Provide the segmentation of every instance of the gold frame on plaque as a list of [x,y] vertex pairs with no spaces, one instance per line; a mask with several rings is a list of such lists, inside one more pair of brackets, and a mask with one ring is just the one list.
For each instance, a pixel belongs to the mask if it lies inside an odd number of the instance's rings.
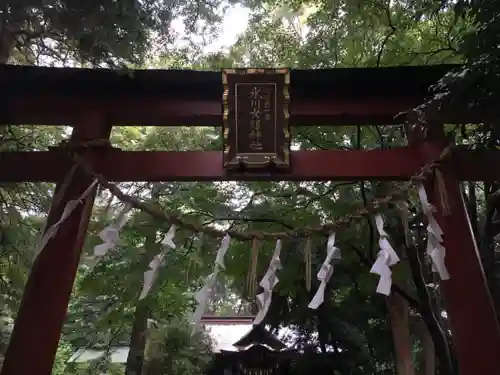
[[[289,92],[290,78],[290,69],[286,68],[242,68],[238,69],[222,69],[223,97],[222,95],[223,115],[223,150],[224,168],[231,169],[238,169],[242,168],[251,169],[264,169],[270,167],[275,167],[281,169],[286,169],[290,167],[290,155],[289,106],[290,96]],[[281,149],[282,153],[276,152],[278,145],[275,145],[275,152],[246,152],[242,153],[235,150],[234,155],[231,155],[230,134],[231,130],[235,132],[235,138],[234,142],[237,146],[238,124],[236,117],[237,113],[232,114],[229,102],[229,75],[283,75],[283,82],[274,82],[275,87],[278,83],[282,87],[281,94],[276,87],[275,92],[276,97],[280,94],[282,95],[282,108],[278,108],[277,100],[274,101],[275,109],[274,107],[275,118],[273,123],[275,130],[279,126],[277,116],[278,111],[282,111],[281,124],[283,135]],[[271,84],[273,82],[259,82],[258,77],[252,84],[259,85]],[[234,129],[231,129],[232,125],[230,116],[235,115]],[[279,141],[276,136],[274,142]]]

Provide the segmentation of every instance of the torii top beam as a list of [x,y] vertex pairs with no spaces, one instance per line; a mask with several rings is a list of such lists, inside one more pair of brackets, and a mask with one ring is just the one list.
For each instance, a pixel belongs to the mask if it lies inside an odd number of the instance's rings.
[[[193,126],[220,126],[222,89],[220,72],[212,71],[177,70],[135,70],[121,71],[105,69],[49,68],[6,65],[0,65],[0,85],[3,89],[0,104],[0,124],[68,125],[73,127],[80,112],[88,110],[100,111],[105,119],[113,125]],[[429,93],[427,88],[458,65],[438,65],[377,68],[343,68],[312,70],[292,70],[290,90],[290,125],[295,126],[389,124],[402,123],[395,116],[418,105]],[[463,119],[446,119],[449,124],[467,121]]]

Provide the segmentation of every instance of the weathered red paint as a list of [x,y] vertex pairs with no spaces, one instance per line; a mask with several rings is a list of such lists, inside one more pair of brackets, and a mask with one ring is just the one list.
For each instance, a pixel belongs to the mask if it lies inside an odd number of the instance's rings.
[[[292,151],[292,173],[254,174],[228,174],[222,167],[222,151],[164,152],[124,152],[116,150],[101,151],[94,157],[89,157],[94,170],[112,181],[203,181],[226,180],[353,180],[363,179],[372,180],[401,180],[417,173],[422,165],[413,149],[399,148],[393,150],[349,151],[332,150],[318,151]],[[58,179],[61,174],[60,170],[68,164],[63,152],[56,151],[34,153],[9,153],[1,154],[0,173],[3,181],[52,181]],[[52,167],[43,168],[48,165]]]
[[[7,88],[0,104],[0,124],[73,125],[77,113],[88,110],[99,111],[112,125],[168,125],[221,126],[222,77],[220,72],[184,70],[132,70],[125,74],[109,69],[48,68],[4,65],[0,67],[0,86]],[[412,108],[428,95],[428,88],[457,65],[440,65],[436,66],[369,68],[350,68],[314,70],[300,69],[290,71],[291,125],[305,125],[390,124],[397,123],[393,117],[401,112]],[[463,119],[445,119],[451,124]]]
[[[22,302],[17,315],[9,346],[6,353],[1,375],[51,375],[53,364],[77,269],[94,198],[95,192],[75,209],[70,217],[60,226],[56,236],[50,241],[34,262],[23,295]],[[48,219],[46,228],[58,221],[68,200],[77,199],[88,187],[93,180],[84,172],[78,169],[58,204],[53,204]],[[87,116],[81,119],[88,125],[76,128],[71,139],[75,141],[93,138],[108,138],[112,127],[92,127],[91,124],[98,125],[99,117]],[[60,182],[56,189],[56,197],[61,187]],[[48,164],[45,169],[51,169]]]
[[[446,263],[451,279],[440,283],[443,293],[452,332],[452,339],[454,343],[459,366],[460,375],[495,374],[499,373],[500,337],[500,330],[494,308],[480,260],[477,247],[456,175],[452,167],[448,166],[441,169],[446,186],[446,192],[451,211],[451,215],[443,216],[436,184],[429,184],[426,189],[433,202],[438,207],[437,220],[444,232],[444,245],[446,249]],[[419,146],[423,156],[430,162],[433,156],[444,148],[436,143],[424,143]]]
[[[343,151],[339,150],[295,151],[291,153],[292,163],[292,171],[288,173],[264,174],[260,175],[228,174],[222,167],[222,151],[194,151],[182,152],[138,151],[100,150],[98,154],[89,155],[88,158],[95,172],[100,173],[112,181],[210,181],[233,180],[336,180],[340,181],[357,180],[405,180],[417,173],[426,161],[438,159],[440,154],[436,151],[424,160],[414,149],[401,147],[388,150],[361,150]],[[41,181],[58,181],[69,162],[63,151],[54,150],[46,152],[12,152],[0,153],[0,174],[2,182]],[[453,165],[456,176],[459,180],[500,180],[500,170],[489,167],[500,164],[500,151],[488,152],[457,148],[453,154]]]
[[[186,126],[222,126],[221,99],[209,100],[183,100],[158,97],[132,98],[99,98],[93,99],[44,96],[20,97],[11,96],[4,101],[4,106],[8,107],[11,114],[8,119],[8,123],[21,124],[48,125],[67,125],[75,123],[75,116],[83,110],[99,110],[104,118],[114,125]],[[328,97],[311,101],[303,100],[290,102],[290,125],[297,126],[340,125],[371,124],[395,124],[403,122],[394,118],[398,113],[411,109],[419,103],[420,97],[378,97],[374,96],[360,99]]]

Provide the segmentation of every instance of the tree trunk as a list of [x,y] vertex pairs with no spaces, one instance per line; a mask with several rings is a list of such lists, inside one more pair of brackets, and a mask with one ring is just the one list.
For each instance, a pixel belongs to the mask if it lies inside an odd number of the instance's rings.
[[134,319],[126,365],[125,375],[141,375],[143,367],[147,336],[147,324],[150,311],[148,305],[141,300],[136,307],[134,315]]
[[[148,319],[151,313],[148,303],[148,298],[138,301],[134,314],[134,320],[131,335],[130,342],[125,371],[125,375],[142,375],[144,366],[147,340],[148,326]],[[156,230],[153,226],[146,234],[145,247],[146,253],[151,253],[155,246],[156,240]],[[151,199],[152,202],[157,202],[160,192],[158,188],[158,184],[153,184],[152,188]]]
[[422,321],[418,326],[419,335],[422,348],[421,357],[421,364],[420,375],[435,375],[435,349],[434,345],[433,340],[427,328],[426,324]]
[[397,375],[415,375],[413,358],[412,353],[412,342],[409,327],[409,317],[408,302],[398,294],[392,293],[386,300],[388,309],[390,322],[392,330],[395,350]]
[[436,354],[439,360],[440,373],[444,375],[451,375],[454,373],[453,360],[450,349],[450,343],[446,334],[441,324],[432,307],[431,300],[422,274],[424,274],[419,252],[417,247],[408,247],[406,252],[411,270],[412,277],[420,303],[420,313],[434,344]]

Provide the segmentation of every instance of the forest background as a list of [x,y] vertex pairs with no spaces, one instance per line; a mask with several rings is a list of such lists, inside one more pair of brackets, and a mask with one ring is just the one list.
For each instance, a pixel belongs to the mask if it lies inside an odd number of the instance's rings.
[[[176,68],[215,70],[224,67],[250,66],[303,68],[370,67],[456,63],[467,64],[440,81],[427,101],[415,112],[423,122],[465,104],[471,110],[497,109],[499,21],[497,15],[498,1],[359,0],[265,1],[177,1],[151,0],[123,2],[104,0],[100,2],[44,1],[43,6],[28,0],[6,2],[0,12],[0,63],[35,65],[128,68]],[[377,277],[368,273],[378,250],[373,224],[368,220],[338,233],[338,244],[344,256],[329,284],[326,301],[316,312],[306,308],[312,294],[304,286],[303,243],[285,243],[280,281],[266,323],[273,329],[287,327],[286,344],[304,351],[303,358],[295,363],[296,372],[307,371],[309,352],[331,353],[321,367],[333,374],[455,374],[456,368],[446,317],[437,282],[424,255],[425,234],[415,198],[410,195],[412,242],[408,245],[404,240],[396,211],[386,211],[394,244],[403,261],[394,270],[393,298],[375,295]],[[188,318],[193,308],[192,293],[199,288],[213,265],[217,243],[210,238],[194,238],[193,233],[180,231],[176,238],[178,248],[170,254],[151,295],[138,303],[143,273],[159,247],[158,233],[169,228],[144,212],[135,211],[121,233],[122,245],[92,270],[85,263],[99,239],[97,235],[120,210],[121,205],[103,190],[97,198],[59,347],[53,374],[121,373],[132,374],[201,374],[212,359],[210,338],[204,333],[190,339]],[[253,182],[215,183],[126,183],[120,185],[129,193],[204,224],[247,230],[295,228],[319,224],[346,214],[382,195],[398,184],[348,181],[340,183]],[[0,353],[4,353],[54,189],[54,184],[0,184],[0,296],[2,309]],[[497,307],[500,303],[498,249],[495,237],[499,231],[497,216],[498,184],[468,181],[462,185],[491,293]],[[397,147],[407,143],[405,127],[380,126],[294,127],[294,149],[368,149]],[[114,127],[112,145],[128,150],[220,150],[220,128],[148,127]],[[232,314],[248,310],[252,299],[245,287],[251,250],[249,244],[234,242],[227,256],[227,267],[209,311],[219,314]],[[68,137],[69,129],[61,126],[5,126],[0,129],[0,151],[46,149]],[[498,146],[498,132],[494,118],[485,124],[446,128],[455,143],[490,148]],[[116,346],[131,347],[126,364],[110,364],[109,356],[83,364],[67,363],[76,349],[89,348],[107,351]],[[394,329],[388,316],[395,304],[406,306],[408,324],[401,330]],[[325,238],[313,238],[312,266],[314,275],[325,255]],[[258,276],[264,274],[274,244],[264,243],[259,253]],[[411,342],[411,367],[400,363],[406,360],[394,344],[396,337]]]

